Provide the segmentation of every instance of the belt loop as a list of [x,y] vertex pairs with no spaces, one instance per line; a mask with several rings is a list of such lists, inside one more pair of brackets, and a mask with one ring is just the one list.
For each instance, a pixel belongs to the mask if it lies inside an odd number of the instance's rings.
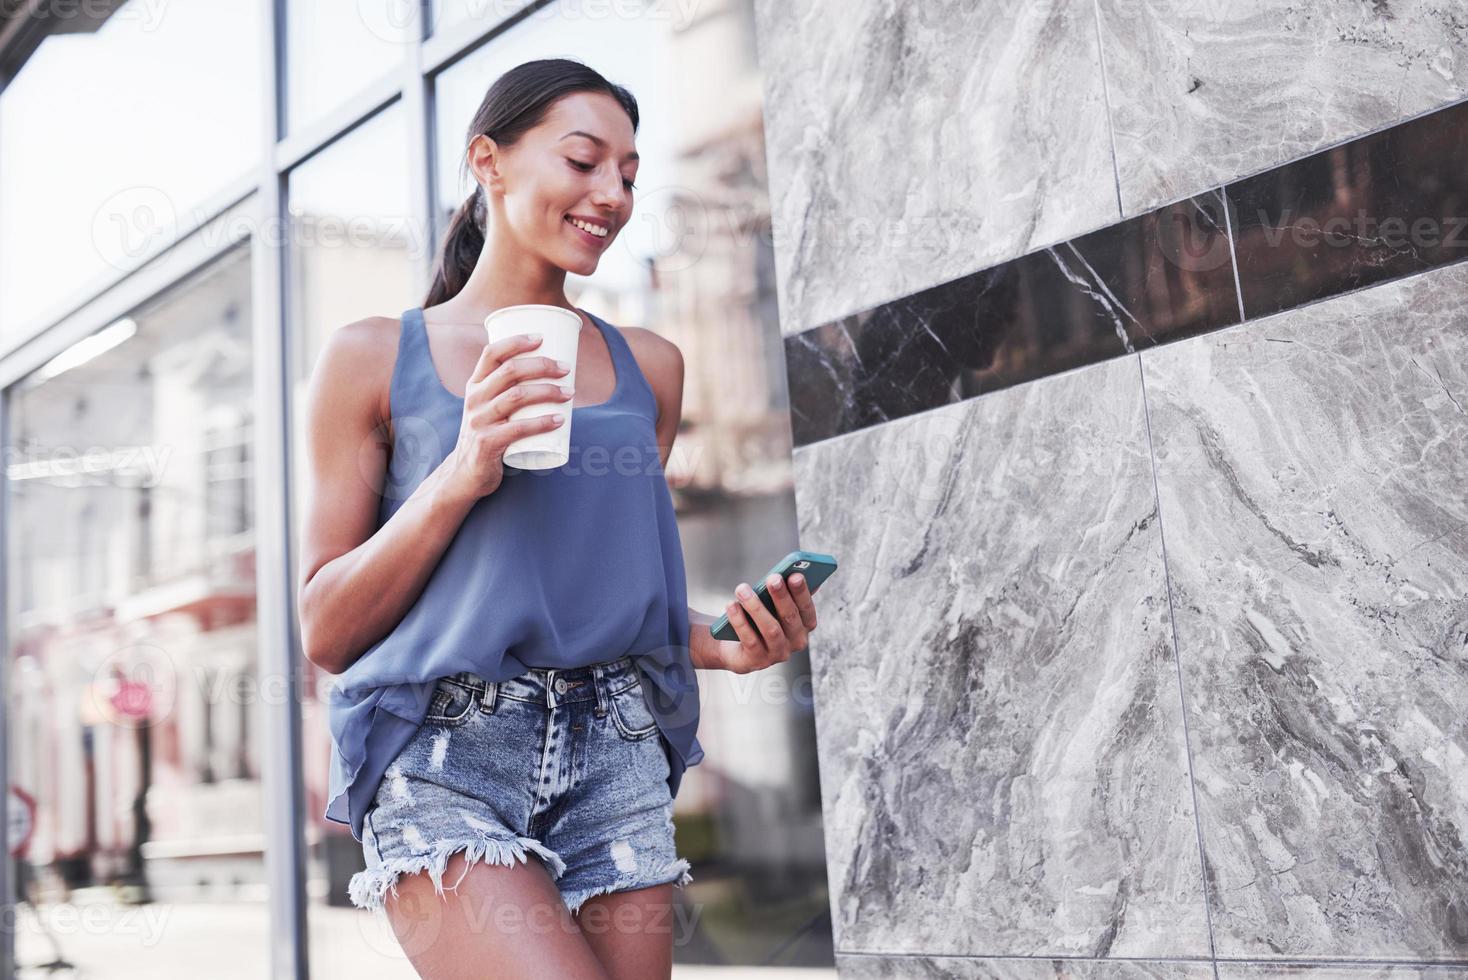
[[596,705],[594,709],[594,717],[603,718],[607,715],[609,697],[607,689],[608,682],[601,664],[593,665],[593,677],[596,696]]
[[487,681],[482,700],[482,704],[483,708],[486,713],[493,713],[496,705],[499,682],[495,681]]
[[557,668],[549,668],[545,677],[546,701],[546,707],[553,710],[556,706],[555,689]]

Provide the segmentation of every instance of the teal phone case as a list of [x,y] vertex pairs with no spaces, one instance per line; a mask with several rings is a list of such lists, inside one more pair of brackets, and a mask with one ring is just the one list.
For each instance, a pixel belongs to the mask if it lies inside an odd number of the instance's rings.
[[[752,588],[755,594],[772,614],[777,613],[773,598],[769,595],[765,581],[772,574],[779,574],[784,580],[798,571],[805,579],[809,590],[813,595],[822,583],[837,569],[837,561],[833,555],[802,550],[795,550],[786,555]],[[738,640],[738,635],[725,613],[711,627],[712,636],[722,640]]]

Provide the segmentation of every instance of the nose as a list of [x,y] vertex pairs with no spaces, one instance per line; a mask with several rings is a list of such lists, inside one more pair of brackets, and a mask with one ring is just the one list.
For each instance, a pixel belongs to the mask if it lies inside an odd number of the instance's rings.
[[593,202],[606,218],[613,219],[620,210],[624,194],[628,193],[623,186],[621,173],[614,172],[609,180],[599,182],[593,196]]

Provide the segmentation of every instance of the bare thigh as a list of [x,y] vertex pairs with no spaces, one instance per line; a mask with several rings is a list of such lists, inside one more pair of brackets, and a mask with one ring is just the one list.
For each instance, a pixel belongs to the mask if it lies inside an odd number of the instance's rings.
[[585,940],[593,950],[610,980],[671,980],[673,933],[675,922],[672,906],[674,885],[671,883],[595,896],[584,901],[577,915],[577,921]]
[[462,850],[450,856],[443,877],[445,888],[440,896],[426,872],[400,875],[395,896],[387,895],[385,909],[396,937],[416,971],[425,980],[478,980],[489,975],[506,980],[539,980],[544,977],[571,980],[609,980],[593,950],[569,911],[545,867],[534,857],[510,866],[475,861],[466,871]]

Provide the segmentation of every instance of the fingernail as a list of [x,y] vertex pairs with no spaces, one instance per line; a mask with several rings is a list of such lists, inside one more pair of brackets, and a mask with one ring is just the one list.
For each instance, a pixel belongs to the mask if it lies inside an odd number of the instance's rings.
[[803,576],[796,574],[791,577],[790,581],[792,585],[799,585],[803,583]]
[[767,584],[770,588],[777,589],[782,588],[783,583],[782,579],[777,575],[771,575],[767,580]]
[[752,590],[746,584],[741,584],[737,587],[736,591],[738,595],[744,598],[749,598],[753,596]]

